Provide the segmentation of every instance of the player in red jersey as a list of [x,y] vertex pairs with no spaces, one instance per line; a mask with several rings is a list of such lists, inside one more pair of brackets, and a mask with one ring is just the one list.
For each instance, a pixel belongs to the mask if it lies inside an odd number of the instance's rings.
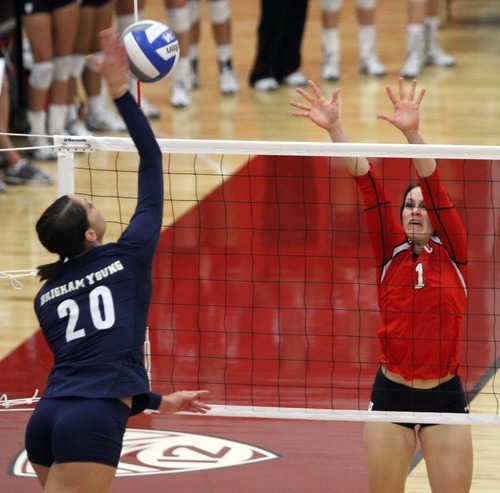
[[[372,390],[370,410],[457,413],[468,413],[468,403],[458,372],[458,355],[460,332],[466,308],[466,234],[456,211],[444,188],[435,159],[413,158],[419,183],[409,187],[403,197],[400,218],[394,218],[391,204],[373,167],[366,158],[344,157],[344,164],[356,179],[364,201],[368,228],[376,259],[378,298],[381,322],[377,333],[381,350],[380,365]],[[404,491],[407,475],[419,438],[426,464],[432,492],[469,492],[472,480],[473,456],[470,426],[460,425],[432,425],[401,423],[366,422],[364,440],[367,457],[370,492],[399,493]],[[328,132],[333,142],[350,142],[339,118],[339,89],[334,90],[331,100],[325,99],[315,84],[309,80],[312,95],[302,89],[296,89],[306,102],[290,102],[298,111],[292,112],[293,116],[305,117]],[[400,130],[410,144],[425,144],[419,130],[419,109],[425,90],[417,92],[415,79],[407,95],[401,78],[399,84],[399,99],[388,86],[387,93],[394,106],[394,115],[378,115]]]

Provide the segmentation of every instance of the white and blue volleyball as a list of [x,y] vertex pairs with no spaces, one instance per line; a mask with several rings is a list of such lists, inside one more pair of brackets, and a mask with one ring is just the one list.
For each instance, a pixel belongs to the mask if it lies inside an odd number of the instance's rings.
[[130,74],[136,79],[140,81],[149,83],[158,81],[171,73],[175,67],[179,57],[179,43],[173,31],[167,26],[159,22],[150,20],[143,20],[134,23],[127,27],[122,33],[121,38],[126,50],[128,58]]

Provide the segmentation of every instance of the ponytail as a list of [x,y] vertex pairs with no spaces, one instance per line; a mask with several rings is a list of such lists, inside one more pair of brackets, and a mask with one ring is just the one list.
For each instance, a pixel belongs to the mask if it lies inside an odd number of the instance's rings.
[[64,264],[65,260],[61,257],[58,261],[51,263],[38,266],[37,269],[38,271],[36,275],[40,277],[40,281],[49,280],[55,279],[59,274],[60,270]]
[[86,209],[78,202],[66,195],[59,198],[51,205],[44,212],[36,223],[36,229],[39,239],[42,244],[48,251],[59,255],[59,260],[53,263],[45,264],[38,267],[38,273],[41,281],[46,280],[51,280],[58,276],[61,268],[64,264],[66,258],[71,258],[81,253],[85,250],[85,234],[89,226]]

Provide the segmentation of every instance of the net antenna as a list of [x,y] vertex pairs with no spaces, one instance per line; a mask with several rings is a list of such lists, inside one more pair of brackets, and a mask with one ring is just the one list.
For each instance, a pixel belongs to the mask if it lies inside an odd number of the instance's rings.
[[[165,232],[157,253],[163,266],[154,272],[153,307],[146,348],[148,368],[155,386],[178,389],[188,387],[209,389],[215,401],[211,415],[265,418],[469,424],[500,424],[499,397],[496,386],[499,299],[496,295],[499,247],[498,236],[500,146],[475,146],[323,143],[158,139],[165,163],[166,203]],[[378,355],[366,349],[377,344],[373,320],[378,317],[374,295],[374,260],[361,246],[368,243],[356,189],[337,158],[345,156],[366,157],[379,166],[385,186],[396,188],[413,178],[410,158],[435,158],[457,201],[455,205],[464,218],[470,245],[469,307],[463,337],[462,379],[471,401],[471,414],[367,412],[371,386],[378,364]],[[126,161],[126,153],[137,153],[131,138],[54,136],[54,143],[58,151],[59,193],[83,193],[75,184],[75,172],[92,178],[95,157],[75,166],[75,155],[100,151],[117,153],[112,172],[132,177],[137,168],[137,158]],[[123,193],[117,177],[117,188],[108,192],[120,202],[133,197]],[[335,290],[324,305],[318,305],[317,298],[332,285]],[[400,163],[399,177],[395,179],[392,159]],[[484,406],[474,407],[480,397],[488,403]],[[324,236],[331,240],[323,254]],[[490,272],[484,282],[476,274]],[[302,274],[301,280],[289,276],[290,272]],[[200,182],[208,181],[210,186],[202,191]],[[332,211],[331,222],[321,219]],[[115,163],[124,160],[123,168]]]
[[[138,80],[134,82],[136,83],[137,103],[140,108],[141,106],[141,85],[139,80]],[[139,21],[139,15],[138,0],[134,0],[134,21],[135,23]]]

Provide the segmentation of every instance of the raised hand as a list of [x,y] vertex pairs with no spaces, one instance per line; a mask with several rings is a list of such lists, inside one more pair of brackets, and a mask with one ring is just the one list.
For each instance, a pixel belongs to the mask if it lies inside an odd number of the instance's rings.
[[[312,95],[299,87],[295,90],[306,100],[307,104],[301,102],[291,101],[290,105],[300,110],[292,113],[292,116],[302,117],[306,117],[318,126],[326,130],[329,134],[333,143],[347,143],[352,141],[344,130],[340,120],[340,106],[339,99],[340,89],[338,88],[333,91],[331,101],[324,98],[319,89],[313,81],[309,80],[308,84],[312,91]],[[345,156],[342,159],[350,173],[354,175],[363,175],[369,171],[369,164],[366,158],[356,158]]]
[[386,120],[404,133],[410,131],[418,131],[420,118],[419,107],[425,93],[425,89],[421,90],[416,98],[416,92],[417,80],[412,81],[409,94],[406,96],[404,85],[404,78],[399,78],[399,100],[395,95],[391,87],[386,86],[386,90],[389,97],[394,106],[394,112],[392,116],[385,114],[378,115],[378,118]]
[[334,90],[330,101],[323,97],[319,89],[313,81],[309,80],[308,84],[311,89],[313,94],[311,95],[302,88],[295,89],[307,102],[307,104],[302,102],[290,101],[290,105],[300,110],[292,113],[292,116],[303,117],[309,118],[313,123],[330,132],[332,128],[337,122],[339,118],[339,98],[340,88]]

